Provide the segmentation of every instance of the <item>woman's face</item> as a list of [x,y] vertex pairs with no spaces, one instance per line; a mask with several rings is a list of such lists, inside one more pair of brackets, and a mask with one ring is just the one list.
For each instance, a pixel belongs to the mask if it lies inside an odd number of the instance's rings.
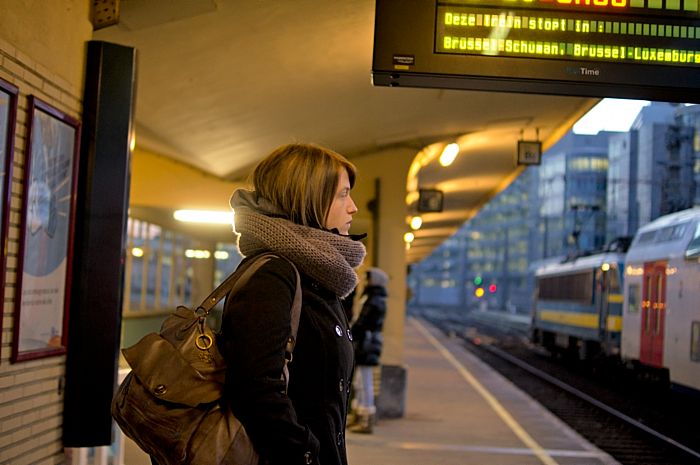
[[350,182],[347,170],[343,169],[340,173],[335,195],[329,211],[326,218],[325,228],[329,230],[336,228],[341,234],[348,235],[351,226],[352,217],[358,210],[350,195]]

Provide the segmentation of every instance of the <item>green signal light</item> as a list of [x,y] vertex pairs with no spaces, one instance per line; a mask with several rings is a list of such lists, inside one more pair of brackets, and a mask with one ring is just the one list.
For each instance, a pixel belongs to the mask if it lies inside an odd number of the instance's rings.
[[476,286],[480,286],[482,284],[483,280],[481,276],[478,276],[474,278],[474,281],[473,281]]

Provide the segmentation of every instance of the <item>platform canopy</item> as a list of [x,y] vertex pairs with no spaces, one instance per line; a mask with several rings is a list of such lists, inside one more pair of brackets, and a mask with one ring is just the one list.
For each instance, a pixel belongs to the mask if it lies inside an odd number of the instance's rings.
[[[194,166],[221,179],[242,180],[257,162],[279,144],[304,140],[327,146],[351,158],[393,147],[410,147],[424,162],[415,174],[415,187],[441,190],[445,194],[442,212],[426,213],[407,258],[410,263],[425,257],[512,180],[519,171],[516,161],[517,140],[539,138],[547,148],[566,132],[598,99],[592,98],[442,89],[377,87],[371,83],[375,2],[371,0],[347,0],[339,3],[316,0],[273,1],[191,0],[156,2],[145,0],[121,0],[119,23],[96,31],[93,38],[136,47],[139,62],[136,113],[137,145]],[[435,152],[454,140],[462,146],[454,164],[445,168],[438,165]]]

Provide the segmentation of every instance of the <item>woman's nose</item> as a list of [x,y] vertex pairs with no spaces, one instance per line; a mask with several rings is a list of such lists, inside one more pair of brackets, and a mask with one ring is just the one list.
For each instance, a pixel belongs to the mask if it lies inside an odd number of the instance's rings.
[[358,209],[353,199],[351,197],[348,211],[350,214],[354,214],[358,212]]

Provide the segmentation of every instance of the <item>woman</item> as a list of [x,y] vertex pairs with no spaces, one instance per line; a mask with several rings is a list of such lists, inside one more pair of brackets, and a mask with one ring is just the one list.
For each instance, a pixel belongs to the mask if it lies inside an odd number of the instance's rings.
[[[364,246],[348,233],[357,208],[349,193],[354,184],[356,169],[349,161],[335,152],[314,145],[292,144],[276,149],[256,167],[252,175],[253,191],[235,190],[231,200],[241,253],[247,257],[270,251],[280,257],[264,264],[234,298],[226,301],[222,327],[222,352],[227,362],[226,396],[234,412],[244,426],[263,463],[341,465],[347,464],[344,431],[353,366],[353,349],[349,327],[341,302],[357,285],[358,278],[354,269],[361,264],[365,254]],[[289,385],[285,394],[285,381],[281,379],[287,338],[290,333],[290,310],[296,287],[296,274],[289,261],[293,262],[301,275],[302,307],[293,361],[289,365]]]

